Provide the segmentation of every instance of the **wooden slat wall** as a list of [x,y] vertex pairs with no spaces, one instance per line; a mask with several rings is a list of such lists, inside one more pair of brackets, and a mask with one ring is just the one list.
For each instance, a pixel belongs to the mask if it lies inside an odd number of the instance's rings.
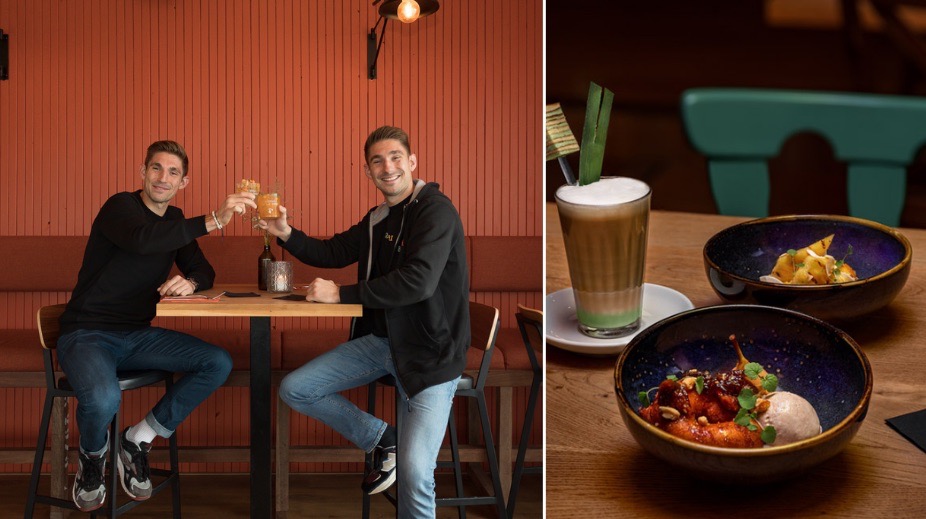
[[[385,123],[406,128],[419,159],[419,177],[437,182],[458,207],[467,235],[540,235],[542,231],[542,1],[445,0],[437,14],[410,25],[389,21],[375,81],[366,79],[366,36],[378,17],[369,0],[314,1],[302,0],[0,0],[0,26],[10,37],[10,80],[0,84],[0,235],[87,235],[96,212],[110,194],[140,187],[139,169],[146,146],[156,139],[171,138],[183,143],[191,157],[191,184],[175,201],[189,216],[212,211],[242,176],[280,184],[296,226],[311,234],[328,235],[348,227],[382,199],[363,173],[362,143],[369,131]],[[225,433],[246,423],[246,391],[223,388],[196,412],[182,440],[190,444],[247,442],[246,436]],[[35,435],[40,390],[0,390],[0,447],[28,444]],[[41,305],[67,301],[68,294],[0,294],[0,328],[34,328],[34,310]],[[474,299],[501,307],[505,326],[514,326],[513,313],[518,302],[541,308],[540,294],[474,294]],[[281,319],[275,326],[293,328],[341,328],[341,321]],[[154,393],[129,406],[127,420],[144,411]],[[226,231],[236,236],[253,232],[238,220]],[[336,441],[321,433],[307,432],[317,441]],[[0,465],[0,472],[19,471],[22,467]],[[241,470],[231,465],[197,470]],[[542,426],[536,425],[534,443],[540,443]],[[216,326],[187,320],[183,326]],[[521,398],[514,412],[524,413]]]
[[[0,83],[0,165],[5,189],[0,190],[0,235],[86,235],[99,206],[113,192],[137,189],[145,147],[155,139],[172,138],[184,143],[191,157],[191,184],[175,201],[189,216],[213,210],[241,176],[281,182],[296,225],[311,234],[329,235],[345,228],[381,198],[362,172],[362,143],[368,131],[385,122],[402,126],[411,134],[422,178],[439,182],[459,208],[468,235],[539,235],[541,231],[540,119],[541,63],[540,2],[448,1],[438,13],[409,26],[390,21],[380,60],[378,80],[366,80],[366,33],[376,18],[367,2],[242,1],[217,2],[32,1],[0,0],[0,25],[11,37],[11,80]],[[237,221],[227,232],[247,235],[248,227]]]

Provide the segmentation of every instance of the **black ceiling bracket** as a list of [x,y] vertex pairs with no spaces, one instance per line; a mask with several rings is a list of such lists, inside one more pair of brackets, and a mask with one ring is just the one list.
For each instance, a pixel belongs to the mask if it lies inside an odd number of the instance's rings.
[[[382,17],[379,18],[379,19],[371,30],[367,38],[368,54],[368,79],[376,79],[377,75],[377,71],[376,67],[379,54],[381,49],[385,34],[388,20]],[[376,30],[379,24],[381,20],[383,23],[382,31],[379,38],[379,41],[377,42]]]
[[0,80],[9,80],[9,35],[0,30]]

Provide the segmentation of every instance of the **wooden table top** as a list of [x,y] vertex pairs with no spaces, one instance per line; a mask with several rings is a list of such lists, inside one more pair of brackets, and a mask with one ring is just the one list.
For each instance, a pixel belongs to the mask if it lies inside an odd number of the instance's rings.
[[[249,297],[237,298],[222,296],[218,301],[202,302],[194,302],[160,301],[157,306],[157,316],[234,316],[257,317],[337,317],[342,316],[353,317],[362,315],[362,304],[330,304],[301,301],[291,301],[274,299],[288,294],[273,293],[257,290],[256,285],[242,284],[225,284],[215,286],[208,290],[196,293],[212,297],[223,292],[235,292],[240,293],[251,292],[258,293],[261,297]],[[304,289],[300,294],[305,295]]]
[[[856,321],[839,325],[859,343],[871,361],[874,377],[874,389],[867,417],[854,439],[843,452],[795,480],[756,488],[722,487],[698,481],[645,452],[631,436],[620,417],[613,387],[614,357],[589,357],[561,350],[548,344],[546,360],[546,517],[631,517],[635,518],[694,517],[900,517],[919,516],[926,507],[926,454],[886,425],[885,419],[926,408],[926,394],[923,382],[926,365],[926,261],[917,251],[926,251],[926,230],[900,229],[913,245],[914,252],[910,278],[901,293],[888,307]],[[710,287],[703,270],[702,246],[712,234],[745,218],[698,214],[653,211],[650,221],[646,281],[673,288],[685,294],[697,308],[722,303]],[[548,202],[546,246],[547,294],[571,286],[556,205]]]

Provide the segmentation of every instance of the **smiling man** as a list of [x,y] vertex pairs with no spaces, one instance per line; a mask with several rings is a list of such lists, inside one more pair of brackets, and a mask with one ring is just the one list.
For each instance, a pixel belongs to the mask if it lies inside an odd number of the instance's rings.
[[[468,273],[462,223],[456,209],[436,184],[413,179],[418,160],[411,151],[407,133],[398,128],[385,126],[374,131],[365,142],[365,174],[385,197],[384,203],[370,210],[359,223],[327,240],[313,239],[287,224],[285,207],[281,207],[282,218],[259,224],[279,239],[285,249],[303,262],[317,267],[338,268],[358,262],[358,283],[340,287],[331,280],[317,279],[308,286],[308,301],[363,304],[363,316],[352,323],[349,340],[289,374],[281,383],[279,395],[294,410],[325,422],[363,450],[374,455],[375,469],[361,486],[369,494],[381,492],[394,483],[398,464],[399,517],[427,518],[435,516],[434,470],[457,384],[465,365],[469,341]],[[397,434],[394,427],[360,409],[337,392],[364,385],[387,375],[393,375],[405,403],[397,411],[404,427]]]
[[[145,500],[152,494],[147,456],[155,436],[169,437],[193,409],[225,381],[232,366],[228,352],[192,336],[151,326],[160,296],[185,295],[213,286],[215,272],[198,247],[196,238],[227,225],[236,213],[243,213],[246,207],[257,208],[250,193],[229,194],[221,206],[210,214],[186,219],[179,208],[168,205],[177,193],[189,185],[188,158],[183,148],[174,141],[158,141],[150,145],[140,172],[143,183],[140,190],[115,194],[106,201],[93,223],[75,289],[60,320],[61,332],[57,347],[59,363],[77,395],[77,423],[80,434],[79,466],[72,490],[72,500],[82,512],[98,509],[105,503],[106,489],[104,478],[109,424],[119,407],[121,396],[116,371],[159,369],[184,374],[139,423],[122,431],[116,463],[123,489],[134,500]],[[183,274],[167,278],[174,263]]]

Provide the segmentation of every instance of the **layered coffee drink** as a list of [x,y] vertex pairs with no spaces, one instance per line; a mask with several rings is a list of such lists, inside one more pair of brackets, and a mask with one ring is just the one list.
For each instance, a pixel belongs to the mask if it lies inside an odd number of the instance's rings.
[[642,296],[651,190],[645,182],[625,177],[604,177],[597,182],[583,186],[564,185],[555,194],[564,239],[580,331],[589,336],[599,338],[613,338],[628,334],[639,327],[642,311]]

